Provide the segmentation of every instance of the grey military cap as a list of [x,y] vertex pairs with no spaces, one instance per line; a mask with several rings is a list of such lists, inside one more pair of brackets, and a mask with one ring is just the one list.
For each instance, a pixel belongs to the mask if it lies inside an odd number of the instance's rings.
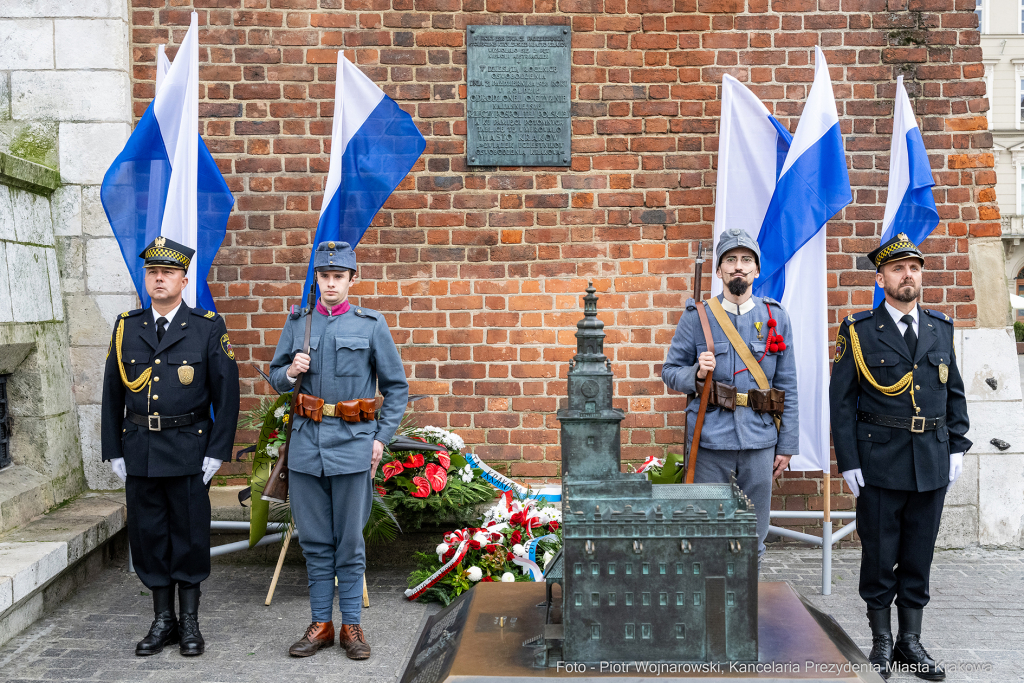
[[738,248],[747,248],[754,252],[758,270],[760,267],[760,250],[757,241],[744,230],[739,228],[733,228],[725,231],[720,236],[716,252],[717,256],[716,269],[720,266],[722,258],[729,251]]
[[340,241],[324,241],[318,245],[314,254],[314,270],[318,272],[350,270],[355,272],[357,268],[356,257],[354,251],[348,242]]

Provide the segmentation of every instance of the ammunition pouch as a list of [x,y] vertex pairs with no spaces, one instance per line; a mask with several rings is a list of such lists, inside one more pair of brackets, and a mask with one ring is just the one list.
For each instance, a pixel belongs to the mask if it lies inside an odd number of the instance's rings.
[[784,409],[785,391],[772,387],[766,390],[756,389],[751,389],[748,393],[748,405],[757,412],[770,414],[774,417],[781,418]]
[[304,417],[318,423],[322,420],[324,413],[324,407],[325,403],[323,399],[314,396],[303,394],[298,394],[295,411],[299,416]]
[[[728,410],[735,410],[737,406],[746,406],[759,413],[767,413],[777,418],[781,418],[784,408],[785,391],[777,388],[770,388],[766,390],[752,389],[746,393],[738,392],[735,386],[722,382],[714,381],[709,396],[709,405],[721,407]],[[703,392],[704,380],[696,379],[696,391],[699,396]]]
[[[713,381],[709,396],[709,405],[722,407],[728,410],[735,410],[737,405],[737,390],[735,386],[723,382]],[[698,395],[702,394],[705,382],[697,378],[696,383],[696,390]]]
[[336,417],[346,422],[353,423],[364,421],[373,421],[376,417],[376,412],[384,401],[380,398],[371,398],[353,399],[339,402],[335,404],[325,404],[324,400],[311,395],[299,394],[296,409],[299,416],[306,417],[318,423],[322,421],[323,417]]

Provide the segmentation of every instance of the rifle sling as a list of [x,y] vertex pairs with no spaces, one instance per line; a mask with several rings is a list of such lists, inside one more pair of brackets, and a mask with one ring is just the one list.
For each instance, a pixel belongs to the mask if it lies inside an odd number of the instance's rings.
[[[694,483],[697,453],[704,420],[710,397],[710,393],[713,382],[713,376],[705,377],[704,389],[701,395],[699,407],[695,422],[689,457],[687,461],[687,468],[685,476],[685,483],[690,484]],[[714,342],[708,317],[703,302],[698,301],[697,306],[698,315],[705,338],[708,350],[714,353]]]

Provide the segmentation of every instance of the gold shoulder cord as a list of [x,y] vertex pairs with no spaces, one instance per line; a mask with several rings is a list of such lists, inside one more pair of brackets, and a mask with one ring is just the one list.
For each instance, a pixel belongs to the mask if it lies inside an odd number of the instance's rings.
[[116,352],[118,365],[122,382],[126,388],[135,393],[140,392],[149,382],[152,372],[152,368],[148,367],[135,381],[129,382],[126,375],[122,359],[122,343],[124,332],[124,320],[120,319],[116,333]]
[[913,372],[908,372],[892,386],[886,386],[880,385],[871,374],[863,358],[858,336],[855,330],[854,323],[850,322],[849,330],[851,341],[851,346],[858,371],[863,375],[870,385],[882,393],[889,396],[896,396],[908,390],[916,413],[920,413],[920,408],[916,404],[913,385]]

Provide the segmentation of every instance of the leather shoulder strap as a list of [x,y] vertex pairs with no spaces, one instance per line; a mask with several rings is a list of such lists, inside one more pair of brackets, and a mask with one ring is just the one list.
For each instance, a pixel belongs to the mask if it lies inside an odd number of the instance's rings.
[[715,351],[713,336],[710,328],[710,324],[707,315],[706,310],[704,305],[698,304],[696,307],[708,350],[714,353]]
[[766,375],[743,340],[728,316],[717,297],[712,297],[709,301],[710,308],[717,321],[722,328],[734,349],[746,366],[760,389],[765,390],[770,388]]

